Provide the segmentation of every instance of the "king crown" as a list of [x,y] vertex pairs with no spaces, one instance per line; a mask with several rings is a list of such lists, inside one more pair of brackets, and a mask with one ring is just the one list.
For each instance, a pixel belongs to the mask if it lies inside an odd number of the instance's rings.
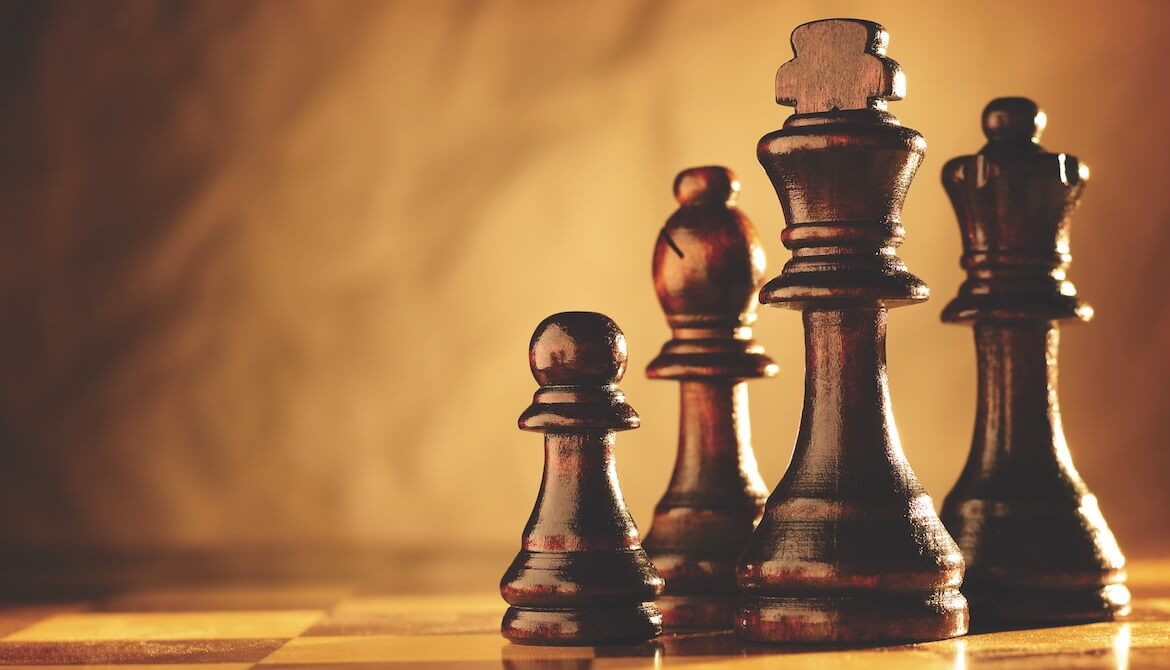
[[776,100],[778,104],[795,107],[797,114],[870,109],[885,110],[886,100],[901,100],[905,94],[905,77],[898,63],[885,56],[889,35],[880,24],[860,19],[828,19],[803,24],[792,31],[791,42],[795,57],[780,67],[776,76]]
[[885,101],[903,98],[906,82],[898,64],[884,55],[889,34],[877,23],[855,19],[831,19],[801,25],[792,32],[793,59],[779,68],[776,78],[777,102],[797,107],[781,128],[762,137],[756,152],[776,191],[787,223],[781,241],[794,253],[779,276],[767,283],[760,292],[760,302],[800,309],[847,303],[879,304],[888,307],[925,300],[929,293],[925,283],[911,274],[893,249],[902,242],[901,209],[911,181],[927,150],[923,137],[884,111]]

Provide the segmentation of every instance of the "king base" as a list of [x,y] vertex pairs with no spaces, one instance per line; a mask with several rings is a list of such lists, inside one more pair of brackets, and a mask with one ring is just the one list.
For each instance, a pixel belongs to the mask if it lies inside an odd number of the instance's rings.
[[968,627],[968,613],[965,599],[956,588],[924,594],[902,594],[780,597],[744,597],[740,599],[736,623],[737,632],[742,639],[760,642],[803,644],[859,645],[940,640],[966,634]]

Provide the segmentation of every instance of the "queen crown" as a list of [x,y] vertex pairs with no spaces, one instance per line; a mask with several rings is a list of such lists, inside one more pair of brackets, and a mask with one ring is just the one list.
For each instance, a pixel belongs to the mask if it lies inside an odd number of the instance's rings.
[[983,112],[983,129],[988,141],[978,154],[958,157],[946,163],[942,181],[955,210],[963,238],[964,254],[961,261],[968,275],[957,296],[942,313],[946,321],[967,321],[977,319],[1090,319],[1093,309],[1078,299],[1074,287],[1064,275],[1071,258],[1069,250],[1070,217],[1081,199],[1089,169],[1073,155],[1047,152],[1039,143],[1047,118],[1034,101],[1024,98],[999,98],[990,102]]

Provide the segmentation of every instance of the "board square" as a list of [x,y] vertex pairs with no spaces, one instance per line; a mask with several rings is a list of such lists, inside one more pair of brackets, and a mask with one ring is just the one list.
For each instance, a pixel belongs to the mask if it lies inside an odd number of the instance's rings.
[[59,614],[40,621],[4,637],[5,642],[72,642],[138,640],[192,640],[289,638],[300,634],[322,616],[322,611],[306,610],[283,611],[264,611],[120,613],[98,612]]

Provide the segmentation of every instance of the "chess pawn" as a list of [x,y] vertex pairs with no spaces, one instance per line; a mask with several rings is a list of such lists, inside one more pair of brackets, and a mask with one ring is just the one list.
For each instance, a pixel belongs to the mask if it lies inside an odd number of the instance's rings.
[[661,633],[661,616],[653,602],[664,584],[641,546],[639,534],[628,511],[617,480],[614,455],[615,431],[637,428],[641,421],[616,384],[627,370],[626,338],[610,318],[593,312],[564,312],[547,317],[535,330],[528,349],[531,372],[541,387],[519,419],[519,428],[544,433],[545,459],[542,483],[534,509],[525,528],[520,551],[501,580],[501,592],[509,607],[502,621],[502,635],[514,642],[529,644],[598,644],[647,640]]
[[1075,469],[1064,435],[1056,390],[1059,322],[1089,321],[1093,310],[1079,299],[1064,274],[1069,261],[1069,222],[1084,189],[1089,170],[1072,155],[1047,153],[1038,143],[1046,117],[1033,101],[1023,98],[994,99],[983,112],[983,129],[989,142],[978,154],[954,158],[943,168],[943,182],[960,222],[968,278],[942,315],[945,322],[973,323],[978,361],[978,407],[972,448],[966,466],[943,506],[942,519],[960,545],[968,569],[964,587],[976,625],[983,627],[1111,619],[1128,611],[1130,595],[1125,585],[1125,560],[1092,495]]
[[777,367],[752,338],[751,325],[756,319],[756,292],[763,279],[765,257],[751,222],[733,205],[740,186],[731,171],[720,166],[685,169],[674,181],[674,194],[680,205],[660,232],[653,256],[654,286],[673,335],[647,369],[649,378],[680,381],[680,412],[678,450],[671,483],[656,508],[653,523],[644,544],[666,585],[658,604],[667,628],[731,628],[736,597],[735,562],[761,513],[767,493],[751,448],[746,379],[775,375]]
[[803,311],[806,355],[805,401],[790,467],[766,503],[764,514],[738,562],[737,577],[741,595],[736,624],[739,635],[751,641],[859,644],[943,639],[967,632],[967,604],[960,592],[963,559],[903,454],[892,412],[887,380],[885,348],[888,309],[925,300],[929,291],[894,252],[902,241],[901,208],[910,182],[926,152],[923,137],[885,112],[885,101],[901,99],[905,81],[897,64],[884,56],[888,37],[881,25],[859,20],[825,20],[798,26],[791,37],[795,56],[777,72],[777,101],[797,108],[781,129],[761,138],[757,153],[777,192],[787,222],[781,239],[792,255],[780,274],[761,289],[760,302]]

